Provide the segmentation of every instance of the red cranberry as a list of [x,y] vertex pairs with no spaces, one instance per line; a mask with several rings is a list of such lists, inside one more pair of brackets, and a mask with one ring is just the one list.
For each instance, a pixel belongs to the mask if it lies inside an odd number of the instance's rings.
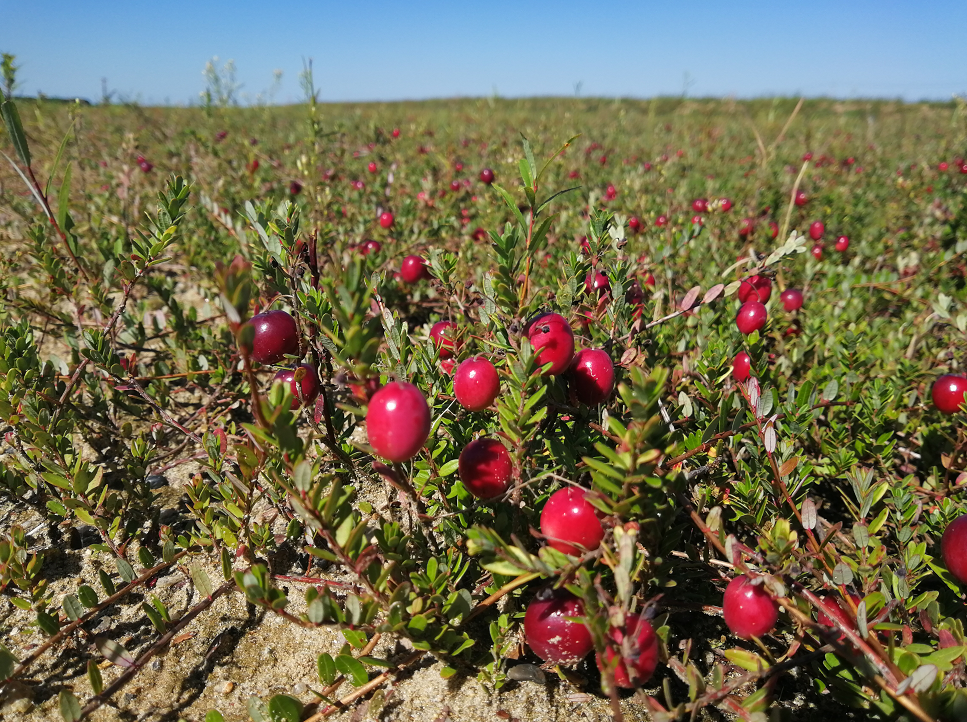
[[809,235],[812,240],[817,241],[823,236],[825,229],[824,225],[822,221],[814,221],[809,228]]
[[398,128],[394,128],[391,134],[393,138],[398,138],[400,135],[400,129]]
[[947,162],[946,162],[941,161],[938,165],[938,170],[941,172],[945,172],[948,170],[949,166]]
[[666,215],[660,215],[656,218],[655,225],[658,227],[663,227],[668,224],[668,219]]
[[745,576],[740,576],[733,579],[726,588],[723,604],[723,613],[726,624],[733,633],[742,638],[760,637],[773,629],[778,621],[778,606],[761,585],[753,585],[751,580]]
[[480,173],[480,181],[488,185],[492,184],[495,178],[495,175],[492,169],[488,168],[484,168]]
[[469,443],[460,454],[458,465],[459,475],[464,485],[471,494],[480,499],[493,499],[503,494],[508,488],[513,472],[513,466],[507,448],[497,439],[485,437]]
[[[836,596],[826,595],[821,598],[825,605],[829,610],[832,615],[832,619],[826,612],[820,611],[817,617],[818,623],[831,628],[837,626],[834,622],[833,618],[839,622],[839,626],[854,629],[854,623],[850,618],[846,611],[847,603]],[[854,604],[858,605],[861,599],[857,594],[849,593],[850,597]],[[840,640],[846,635],[841,634]]]
[[732,367],[732,374],[734,379],[739,382],[743,382],[749,378],[751,373],[751,356],[745,351],[741,351],[735,356]]
[[743,218],[740,224],[739,233],[740,237],[746,237],[752,233],[754,226],[754,222],[752,218]]
[[649,272],[645,275],[644,282],[645,285],[654,288],[656,283],[655,278],[653,274]]
[[952,414],[959,410],[960,406],[964,401],[967,390],[967,378],[959,375],[948,374],[940,377],[934,382],[931,392],[933,403],[938,410],[945,414]]
[[[614,628],[609,631],[604,660],[597,656],[598,668],[604,671],[606,665],[613,665],[614,682],[616,686],[629,689],[640,686],[651,678],[659,662],[659,647],[657,635],[649,622],[636,614],[626,615],[623,629]],[[631,642],[627,647],[623,644],[626,638],[630,638]],[[630,656],[623,656],[626,648]],[[633,672],[633,677],[629,672],[629,667]]]
[[363,242],[360,247],[360,251],[361,255],[366,256],[372,254],[378,254],[381,250],[381,244],[377,241],[368,239]]
[[614,387],[615,376],[613,363],[609,355],[603,349],[583,349],[573,356],[568,375],[577,398],[584,404],[590,406],[595,406],[608,399]]
[[736,324],[740,332],[747,335],[762,328],[767,320],[767,312],[766,308],[762,303],[755,301],[748,301],[742,305],[736,317]]
[[803,295],[801,291],[797,289],[786,289],[780,296],[780,298],[786,311],[797,311],[803,306]]
[[145,173],[149,173],[153,168],[153,164],[145,160],[140,160],[139,165],[140,169]]
[[808,152],[803,155],[802,160],[805,162],[812,160],[813,156],[813,152]]
[[722,211],[726,212],[730,211],[733,206],[733,204],[731,200],[727,198],[722,198],[719,202],[719,206]]
[[540,517],[540,530],[550,546],[565,554],[576,556],[597,549],[605,534],[596,508],[586,500],[587,490],[579,487],[566,487],[553,493],[545,504]]
[[376,392],[370,400],[366,417],[366,423],[369,443],[380,456],[394,462],[406,461],[417,455],[429,436],[431,425],[431,415],[425,397],[417,387],[406,382],[390,382]]
[[586,276],[585,283],[585,290],[589,295],[596,291],[599,296],[607,295],[610,290],[610,282],[607,276],[602,271],[593,271]]
[[291,181],[289,187],[289,193],[294,196],[300,194],[302,189],[302,184],[297,181]]
[[453,357],[454,342],[453,337],[456,331],[457,327],[453,322],[447,321],[440,321],[431,326],[430,336],[439,352],[439,358],[443,360]]
[[700,226],[704,225],[704,218],[700,215],[694,215],[691,220],[691,223]]
[[524,635],[528,645],[536,655],[545,661],[555,664],[573,665],[582,660],[593,648],[593,642],[587,626],[581,622],[569,621],[569,618],[582,617],[584,613],[583,602],[565,589],[554,590],[548,587],[540,591],[527,607],[524,623]]
[[300,381],[296,383],[295,376],[296,369],[283,369],[276,374],[275,379],[289,385],[293,398],[291,408],[295,409],[302,405],[308,405],[314,402],[319,392],[319,379],[315,368],[309,364],[302,364],[296,368],[305,369],[304,375]]
[[849,239],[846,235],[842,235],[837,238],[835,245],[835,249],[841,253],[846,251],[849,247]]
[[812,256],[818,261],[822,260],[823,250],[823,246],[820,244],[816,244],[812,247],[811,252]]
[[794,202],[796,206],[801,206],[805,205],[808,201],[808,197],[804,191],[798,191],[795,196]]
[[404,282],[412,285],[423,279],[428,278],[429,274],[424,261],[421,257],[414,255],[410,255],[405,257],[401,265],[401,275]]
[[629,219],[628,224],[629,230],[636,234],[640,232],[642,227],[641,222],[637,216],[633,216]]
[[458,192],[460,189],[461,185],[460,181],[455,179],[451,181],[450,186],[452,192]]
[[248,323],[255,329],[250,356],[253,361],[263,364],[271,364],[281,362],[286,355],[297,355],[299,351],[298,331],[294,319],[286,311],[276,310],[255,315]]
[[692,206],[693,210],[699,213],[703,213],[708,211],[708,203],[707,199],[703,198],[698,198],[693,201]]
[[368,165],[368,170],[371,174],[375,174],[377,171],[377,164],[374,162],[370,162]]
[[606,196],[608,200],[613,200],[617,197],[617,192],[615,186],[609,183],[606,190]]
[[492,363],[484,358],[477,357],[464,360],[457,369],[453,383],[454,393],[459,403],[471,411],[480,411],[490,406],[497,397],[499,390],[499,378],[496,370]]
[[770,278],[766,276],[755,275],[744,280],[740,286],[737,295],[738,299],[743,303],[749,300],[756,300],[762,303],[767,303],[771,296],[772,283]]
[[772,239],[776,239],[779,233],[779,228],[777,223],[773,221],[769,221],[770,235]]
[[388,229],[393,226],[394,222],[394,217],[392,213],[388,212],[383,212],[379,218],[379,223],[382,228]]
[[944,533],[941,540],[941,553],[946,567],[953,577],[963,584],[967,584],[967,515],[962,515],[949,524]]
[[551,367],[546,373],[553,376],[563,373],[568,367],[574,355],[574,343],[573,332],[565,319],[557,313],[544,313],[533,319],[528,325],[525,331],[538,356],[538,362],[542,365],[550,363]]

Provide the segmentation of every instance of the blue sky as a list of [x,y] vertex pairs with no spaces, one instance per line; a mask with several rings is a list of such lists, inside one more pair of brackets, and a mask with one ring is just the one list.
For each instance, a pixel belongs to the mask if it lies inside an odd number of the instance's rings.
[[377,100],[461,96],[573,95],[579,82],[581,95],[646,97],[661,94],[703,96],[817,95],[949,99],[953,93],[967,93],[967,1],[900,2],[859,0],[780,2],[589,2],[582,0],[491,2],[366,2],[219,0],[0,0],[0,51],[15,53],[21,65],[22,93],[100,99],[102,76],[121,97],[146,103],[190,104],[204,87],[202,69],[211,57],[235,60],[243,99],[267,98],[275,70],[283,71],[274,102],[296,102],[301,96],[298,77],[304,58],[312,58],[323,100]]

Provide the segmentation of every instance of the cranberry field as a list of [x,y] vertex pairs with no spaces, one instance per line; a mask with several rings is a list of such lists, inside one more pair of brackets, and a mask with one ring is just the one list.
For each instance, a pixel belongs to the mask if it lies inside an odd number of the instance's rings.
[[967,516],[967,362],[967,105],[782,99],[753,101],[540,99],[341,105],[315,103],[310,86],[306,105],[283,107],[148,108],[6,101],[0,163],[0,680],[0,715],[10,720],[519,720],[950,720],[967,720]]

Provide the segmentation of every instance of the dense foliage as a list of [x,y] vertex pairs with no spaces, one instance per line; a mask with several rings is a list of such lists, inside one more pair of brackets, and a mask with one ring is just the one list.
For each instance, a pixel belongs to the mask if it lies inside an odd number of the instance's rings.
[[[0,493],[43,523],[32,529],[5,522],[0,549],[4,614],[25,613],[49,641],[28,650],[4,630],[0,676],[44,682],[43,664],[83,632],[90,690],[58,694],[64,719],[80,720],[111,699],[222,595],[238,593],[295,626],[339,628],[347,643],[340,655],[320,654],[314,702],[283,696],[248,701],[252,719],[293,719],[334,711],[341,681],[369,692],[427,653],[498,692],[522,663],[536,664],[609,699],[616,719],[635,705],[657,720],[688,719],[710,705],[751,721],[782,705],[775,689],[794,671],[798,693],[830,696],[874,719],[952,720],[967,717],[963,586],[955,568],[967,542],[941,535],[965,510],[967,445],[959,386],[946,414],[931,399],[931,385],[941,374],[961,374],[967,318],[967,177],[965,104],[550,100],[335,106],[317,104],[307,75],[308,102],[296,107],[165,109],[4,102],[5,147],[0,214],[0,412],[4,433]],[[95,615],[177,565],[193,580],[199,601],[178,617],[157,597],[143,596],[143,624],[156,629],[134,649],[84,628]],[[101,585],[54,596],[44,567],[45,546],[81,544],[101,557]],[[162,515],[156,498],[166,470],[197,463],[176,516]],[[381,635],[403,637],[413,653],[384,660],[370,655]],[[489,360],[500,377],[495,400],[483,364],[453,389],[467,359]],[[730,638],[707,657],[708,626]],[[282,578],[305,600],[294,614]],[[282,326],[248,322],[272,310]]]

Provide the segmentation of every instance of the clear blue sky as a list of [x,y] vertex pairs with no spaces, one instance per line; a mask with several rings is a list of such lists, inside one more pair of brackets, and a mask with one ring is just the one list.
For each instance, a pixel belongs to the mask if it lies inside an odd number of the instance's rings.
[[949,99],[953,93],[967,93],[967,0],[923,0],[907,2],[852,0],[690,2],[679,0],[648,2],[561,0],[557,2],[379,1],[235,0],[0,0],[0,51],[16,53],[21,66],[22,93],[100,99],[102,78],[123,97],[145,103],[190,104],[204,87],[202,71],[209,58],[234,59],[244,99],[253,100],[273,86],[273,70],[283,71],[275,102],[295,102],[301,98],[298,78],[303,58],[312,58],[323,100],[381,100],[459,96],[573,95],[579,81],[582,95],[646,97],[661,94],[703,96],[818,95]]

